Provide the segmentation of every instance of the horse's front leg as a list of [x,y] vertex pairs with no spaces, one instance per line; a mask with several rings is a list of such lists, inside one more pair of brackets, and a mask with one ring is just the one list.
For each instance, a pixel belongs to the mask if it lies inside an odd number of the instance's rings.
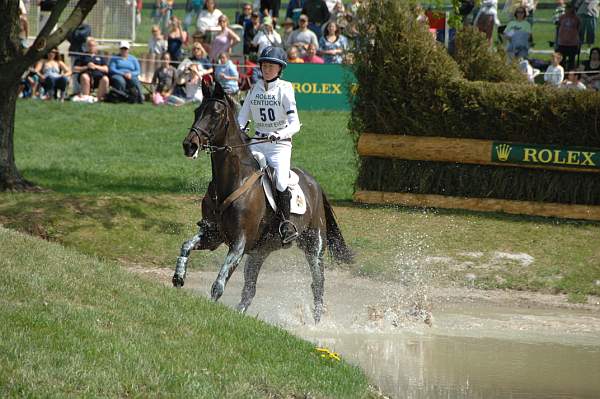
[[231,245],[224,262],[215,281],[212,286],[211,293],[211,297],[215,302],[222,296],[227,282],[239,264],[243,256],[245,247],[245,240],[243,237]]
[[172,279],[173,286],[177,288],[183,287],[186,275],[187,265],[189,258],[190,253],[193,248],[203,239],[204,233],[201,227],[198,234],[194,235],[191,239],[184,242],[181,248],[180,256],[177,259],[177,261],[174,275]]

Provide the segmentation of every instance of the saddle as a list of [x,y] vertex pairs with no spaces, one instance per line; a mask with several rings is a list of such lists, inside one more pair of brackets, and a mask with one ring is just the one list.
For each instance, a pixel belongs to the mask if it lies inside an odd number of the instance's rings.
[[[252,153],[260,168],[264,172],[261,179],[261,183],[268,202],[274,212],[278,211],[274,196],[274,193],[277,188],[274,177],[274,169],[270,166],[267,165],[266,160],[263,154],[254,150]],[[296,214],[301,215],[305,213],[307,209],[305,195],[299,183],[299,176],[292,170],[290,170],[290,180],[288,186],[291,192],[290,210],[292,214]]]

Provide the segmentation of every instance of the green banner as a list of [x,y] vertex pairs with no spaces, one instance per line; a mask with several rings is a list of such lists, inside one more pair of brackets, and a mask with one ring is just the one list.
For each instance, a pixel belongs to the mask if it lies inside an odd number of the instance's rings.
[[283,79],[290,81],[293,85],[298,109],[303,110],[350,110],[349,96],[349,92],[355,84],[356,80],[351,70],[347,66],[336,64],[288,64],[283,75]]
[[492,152],[491,156],[492,162],[503,163],[539,165],[557,167],[580,168],[590,168],[595,169],[600,168],[600,149],[574,147],[568,148],[553,146],[518,144],[506,142],[494,142],[492,146]]

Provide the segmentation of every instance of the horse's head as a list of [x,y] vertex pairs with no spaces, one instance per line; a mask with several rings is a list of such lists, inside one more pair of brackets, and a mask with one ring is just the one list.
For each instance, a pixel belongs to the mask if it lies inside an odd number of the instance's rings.
[[196,158],[200,150],[209,149],[213,146],[221,146],[225,144],[226,133],[229,125],[230,109],[231,105],[221,85],[217,82],[214,90],[211,94],[210,88],[203,82],[202,87],[203,97],[203,101],[195,111],[195,120],[188,134],[183,142],[184,153],[187,157]]

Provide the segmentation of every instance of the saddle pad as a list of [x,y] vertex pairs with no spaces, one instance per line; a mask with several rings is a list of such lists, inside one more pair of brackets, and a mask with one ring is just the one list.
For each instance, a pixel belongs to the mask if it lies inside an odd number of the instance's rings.
[[[302,189],[298,183],[299,181],[299,176],[295,172],[290,170],[290,184],[288,186],[291,192],[291,196],[290,209],[291,213],[301,215],[306,212],[306,200]],[[270,181],[266,173],[261,178],[263,188],[268,201],[272,209],[276,212],[278,211],[273,194]],[[291,184],[293,181],[296,184]]]

